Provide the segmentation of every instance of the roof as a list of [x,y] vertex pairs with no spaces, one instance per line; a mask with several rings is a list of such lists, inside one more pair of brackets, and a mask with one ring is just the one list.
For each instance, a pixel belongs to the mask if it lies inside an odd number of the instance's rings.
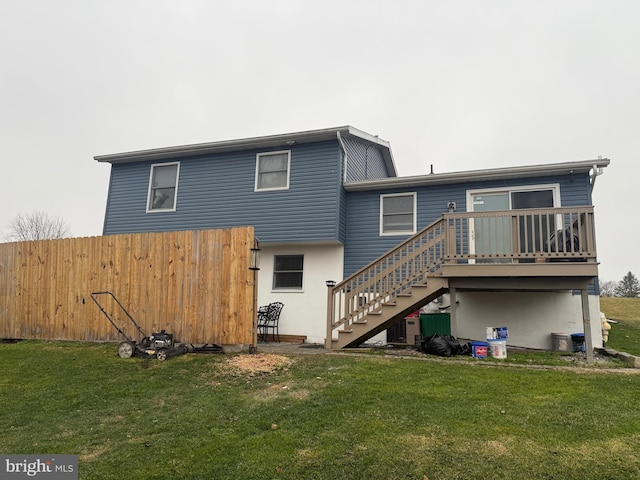
[[610,160],[605,158],[598,159],[550,164],[545,164],[488,169],[413,176],[399,177],[382,179],[355,181],[344,184],[344,188],[349,191],[360,191],[384,188],[396,188],[448,184],[477,181],[512,179],[531,177],[541,177],[577,173],[590,173],[591,184],[594,185],[596,177],[602,173],[602,169],[610,164]]
[[343,126],[331,128],[274,135],[204,143],[160,148],[113,154],[94,156],[95,161],[114,164],[147,161],[168,160],[188,156],[212,154],[262,148],[267,148],[325,141],[338,139],[342,136],[351,136],[379,147],[383,155],[389,175],[396,176],[397,174],[389,142],[350,126]]

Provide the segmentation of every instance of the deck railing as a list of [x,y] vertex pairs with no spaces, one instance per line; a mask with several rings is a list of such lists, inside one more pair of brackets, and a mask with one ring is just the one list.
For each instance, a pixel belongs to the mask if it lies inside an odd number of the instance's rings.
[[576,207],[570,208],[527,209],[489,212],[473,212],[449,213],[442,216],[447,224],[447,251],[442,260],[447,263],[489,262],[520,263],[556,261],[595,261],[596,253],[593,207]]
[[442,265],[453,264],[512,263],[535,263],[581,261],[596,261],[596,252],[593,207],[571,207],[565,208],[528,209],[502,211],[446,213],[441,218],[330,289],[328,303],[327,333],[328,337],[337,329],[349,329],[353,323],[363,322],[367,315],[379,312],[384,304],[393,301],[395,297],[407,292],[416,284],[427,284],[429,276],[440,276]]

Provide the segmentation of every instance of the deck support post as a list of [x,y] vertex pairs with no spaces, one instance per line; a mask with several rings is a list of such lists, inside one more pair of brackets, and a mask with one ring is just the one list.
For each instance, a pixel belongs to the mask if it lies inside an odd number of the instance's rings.
[[457,309],[456,288],[452,286],[449,287],[450,303],[450,319],[451,335],[456,337],[458,332],[457,323]]
[[585,344],[586,358],[588,363],[592,363],[594,360],[594,352],[592,340],[591,324],[590,320],[589,297],[587,288],[583,288],[581,291],[582,315],[583,315],[583,325],[585,340]]

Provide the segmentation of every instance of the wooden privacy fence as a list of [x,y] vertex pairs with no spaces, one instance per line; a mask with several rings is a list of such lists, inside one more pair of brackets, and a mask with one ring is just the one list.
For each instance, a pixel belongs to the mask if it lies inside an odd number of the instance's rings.
[[[229,229],[132,234],[0,244],[0,338],[117,341],[120,336],[90,297],[91,292],[110,291],[115,295],[147,334],[164,329],[175,335],[176,341],[197,344],[234,344],[255,345],[255,272],[250,269],[250,250],[254,243],[254,227],[241,227]],[[126,316],[105,296],[105,310],[113,316],[119,326],[129,328]],[[139,335],[125,329],[138,339]]]

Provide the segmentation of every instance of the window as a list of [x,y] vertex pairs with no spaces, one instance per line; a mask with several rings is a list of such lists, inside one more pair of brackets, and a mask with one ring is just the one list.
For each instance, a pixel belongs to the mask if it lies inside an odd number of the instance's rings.
[[276,152],[257,154],[256,171],[255,191],[277,190],[288,189],[289,185],[290,159],[290,151]]
[[170,164],[160,164],[152,165],[151,168],[149,188],[147,208],[147,212],[175,211],[176,207],[179,163],[172,163]]
[[412,234],[416,232],[416,193],[409,193],[403,194],[381,195],[380,200],[380,235],[389,235]]
[[273,289],[284,289],[301,290],[303,285],[303,265],[304,255],[274,255],[274,270]]

